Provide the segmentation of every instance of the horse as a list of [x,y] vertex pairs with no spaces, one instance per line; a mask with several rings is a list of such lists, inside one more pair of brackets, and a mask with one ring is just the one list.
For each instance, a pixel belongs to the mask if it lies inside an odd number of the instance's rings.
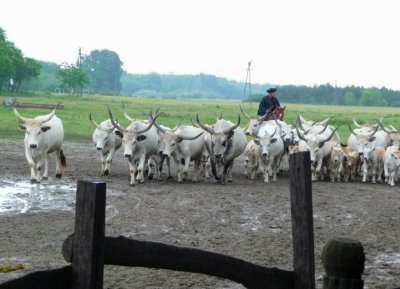
[[286,105],[283,107],[278,107],[274,110],[272,112],[268,112],[263,116],[261,117],[264,121],[269,120],[274,120],[272,119],[279,120],[283,120],[284,114],[284,110],[286,109]]

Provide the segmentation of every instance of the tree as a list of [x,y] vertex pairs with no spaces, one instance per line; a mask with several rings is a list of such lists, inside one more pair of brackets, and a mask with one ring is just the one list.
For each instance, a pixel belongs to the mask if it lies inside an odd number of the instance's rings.
[[32,78],[36,78],[40,73],[41,66],[39,62],[31,58],[25,58],[20,50],[14,46],[12,42],[8,41],[4,30],[0,27],[0,91],[6,83],[9,83],[10,79],[13,79],[13,86],[9,88],[13,90],[18,90],[20,86],[23,81],[28,80]]
[[119,94],[122,87],[121,83],[122,67],[122,63],[117,53],[109,50],[103,49],[105,50],[93,50],[89,55],[84,57],[82,64],[82,69],[85,71],[89,78],[91,83],[91,89],[97,93],[106,94]]
[[344,97],[345,97],[345,104],[348,105],[355,105],[356,103],[355,97],[353,93],[351,92],[347,92]]
[[89,84],[90,84],[90,82],[87,76],[83,70],[79,68],[74,65],[66,64],[68,63],[64,63],[62,64],[61,64],[57,73],[57,75],[61,82],[61,86],[70,90],[71,95],[75,94],[78,89],[79,89],[80,93],[84,87]]
[[364,106],[387,106],[387,101],[383,98],[381,93],[379,89],[373,88],[369,88],[367,89],[363,89],[361,95],[360,102],[359,100],[359,105]]

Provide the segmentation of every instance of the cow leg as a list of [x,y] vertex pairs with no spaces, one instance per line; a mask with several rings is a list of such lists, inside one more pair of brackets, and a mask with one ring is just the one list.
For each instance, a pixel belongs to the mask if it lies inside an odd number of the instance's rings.
[[103,170],[104,175],[109,175],[110,173],[110,167],[115,153],[115,149],[111,149],[107,155],[105,162],[104,171]]
[[104,170],[105,172],[106,162],[106,157],[103,152],[100,152],[101,166],[101,174],[102,176],[105,175]]
[[[44,161],[44,173],[42,177],[42,179],[48,179],[48,175],[49,161],[49,154],[45,154]],[[58,151],[56,151],[56,172],[57,172],[57,168],[59,165],[58,158],[57,160]],[[57,173],[56,174],[57,177]]]
[[201,160],[200,158],[196,159],[195,158],[194,165],[194,175],[192,181],[194,182],[198,182],[198,174],[200,170]]
[[135,186],[136,184],[136,174],[137,172],[136,163],[133,162],[133,160],[131,161],[129,161],[130,175],[131,179],[130,182],[130,186]]
[[36,166],[36,170],[37,174],[36,179],[38,183],[41,182],[42,178],[42,175],[43,167],[45,167],[45,161],[46,157],[43,157],[37,162]]
[[147,162],[147,157],[145,155],[141,155],[139,160],[139,164],[137,170],[138,170],[137,179],[140,182],[138,183],[143,183],[144,181],[144,171],[145,165]]
[[[225,163],[224,168],[223,166],[223,171],[221,175],[221,184],[225,185],[226,183],[226,176],[228,172],[230,175],[230,169],[233,164],[233,159]],[[231,175],[230,178],[231,180]]]
[[36,176],[36,165],[32,157],[31,150],[30,148],[25,148],[25,153],[26,159],[27,159],[31,174],[30,179],[31,183],[35,183],[37,181]]

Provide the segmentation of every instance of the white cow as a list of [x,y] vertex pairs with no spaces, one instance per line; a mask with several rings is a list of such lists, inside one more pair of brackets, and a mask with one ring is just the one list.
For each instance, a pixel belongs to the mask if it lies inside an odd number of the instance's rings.
[[254,140],[250,140],[247,144],[243,153],[245,160],[245,169],[244,173],[245,177],[249,177],[249,170],[250,172],[250,179],[254,179],[257,173],[259,165],[259,145],[255,143],[255,141]]
[[238,117],[238,124],[233,124],[232,122],[222,119],[220,119],[211,127],[201,124],[197,113],[197,122],[199,126],[211,134],[211,150],[210,154],[211,166],[214,177],[224,185],[226,182],[226,175],[228,175],[228,181],[232,181],[232,170],[234,159],[242,154],[247,144],[247,139],[245,134],[239,126],[240,124],[240,114]]
[[372,183],[376,183],[376,179],[378,182],[382,182],[382,175],[384,168],[384,160],[385,148],[379,146],[375,146],[370,143],[364,148],[363,155],[363,175],[362,182],[366,182],[369,176],[372,176]]
[[277,173],[279,169],[282,156],[284,152],[284,144],[282,138],[278,135],[274,137],[277,131],[276,127],[274,133],[270,134],[266,131],[264,135],[259,137],[253,141],[259,146],[259,163],[263,172],[264,176],[264,182],[269,182],[269,177],[271,174],[273,181],[277,181]]
[[[30,178],[32,183],[39,182],[43,179],[48,179],[49,154],[54,152],[56,157],[56,177],[61,178],[63,170],[66,166],[66,159],[63,153],[62,146],[64,135],[63,122],[54,114],[59,104],[58,104],[50,114],[34,117],[36,118],[26,118],[19,114],[15,107],[14,109],[14,113],[19,120],[23,122],[20,127],[25,133],[24,143],[25,147],[25,153],[31,172],[31,176]],[[44,172],[42,176],[43,167],[44,165]]]
[[299,145],[299,151],[309,151],[310,153],[312,180],[316,182],[319,178],[323,181],[325,173],[328,170],[332,145],[330,141],[334,134],[336,129],[332,131],[330,135],[326,136],[325,134],[317,133],[313,132],[306,135],[303,135],[296,127],[297,134],[300,140]]
[[389,185],[393,186],[395,185],[395,181],[397,181],[397,176],[399,171],[400,165],[400,151],[398,146],[389,146],[388,148],[387,146],[384,156],[384,170],[385,180]]
[[155,127],[153,127],[154,122],[159,115],[158,113],[148,124],[139,121],[135,121],[129,125],[126,129],[122,127],[114,121],[110,108],[108,108],[110,119],[113,126],[117,129],[116,133],[122,138],[122,143],[124,146],[124,156],[129,160],[130,174],[131,178],[130,183],[131,186],[135,186],[137,179],[140,183],[144,183],[144,170],[150,156],[158,154],[158,142],[159,138]]
[[202,129],[191,126],[181,126],[175,130],[167,131],[156,125],[157,129],[163,133],[163,139],[165,146],[162,155],[168,159],[172,157],[178,166],[177,180],[180,184],[187,177],[190,161],[195,161],[193,181],[197,182],[197,177],[200,165],[202,154],[205,144],[205,138],[200,136],[204,133]]
[[110,119],[105,120],[98,124],[93,120],[90,113],[89,118],[90,120],[95,127],[92,137],[96,148],[100,153],[101,165],[101,175],[109,175],[110,171],[110,167],[114,156],[116,151],[121,147],[122,141],[121,137],[116,134],[115,128],[112,124]]

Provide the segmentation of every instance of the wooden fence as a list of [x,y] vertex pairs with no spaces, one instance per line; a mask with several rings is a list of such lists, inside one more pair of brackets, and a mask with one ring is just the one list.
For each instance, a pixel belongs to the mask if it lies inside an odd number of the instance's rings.
[[[224,278],[243,284],[246,288],[257,289],[315,289],[314,238],[312,200],[312,193],[309,152],[300,152],[290,156],[290,191],[293,246],[293,271],[289,271],[261,266],[233,257],[191,248],[178,247],[161,243],[142,241],[121,237],[105,237],[105,214],[106,182],[78,181],[77,188],[75,223],[74,234],[70,235],[63,243],[62,253],[66,261],[71,262],[70,266],[52,270],[34,272],[19,278],[0,284],[0,289],[103,289],[103,274],[104,264],[124,266],[134,266],[164,269],[204,274]],[[322,257],[326,273],[324,280],[324,289],[363,289],[363,283],[361,277],[364,267],[365,257],[362,245],[357,241],[349,239],[334,239],[325,246]]]

